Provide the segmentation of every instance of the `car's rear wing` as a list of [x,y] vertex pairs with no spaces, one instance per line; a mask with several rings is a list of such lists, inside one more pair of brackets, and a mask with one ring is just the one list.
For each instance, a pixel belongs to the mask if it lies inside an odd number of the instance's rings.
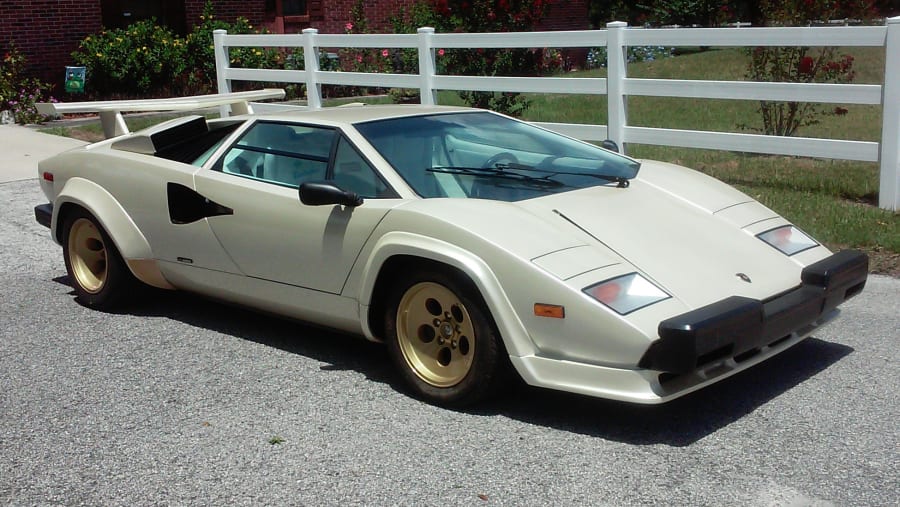
[[36,103],[37,109],[41,114],[54,117],[64,113],[99,113],[105,137],[110,138],[129,133],[129,130],[121,114],[122,111],[187,111],[216,106],[231,106],[231,114],[247,114],[253,112],[249,102],[267,99],[283,99],[285,95],[284,89],[264,89],[260,90],[173,98],[57,103]]

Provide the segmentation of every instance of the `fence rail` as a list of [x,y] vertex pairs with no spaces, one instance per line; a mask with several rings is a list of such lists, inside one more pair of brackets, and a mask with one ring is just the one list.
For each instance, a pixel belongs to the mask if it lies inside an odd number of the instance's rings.
[[[313,28],[294,35],[229,35],[223,29],[213,32],[219,93],[230,93],[232,80],[305,83],[309,108],[322,108],[321,84],[419,89],[422,104],[436,104],[438,90],[588,94],[607,95],[607,124],[538,123],[573,137],[593,141],[611,139],[624,149],[631,143],[880,162],[879,205],[884,209],[900,210],[900,63],[900,17],[888,18],[883,26],[845,27],[632,29],[622,22],[609,23],[606,30],[515,33],[437,33],[431,28],[420,28],[417,34],[356,35],[320,34]],[[629,46],[715,46],[719,47],[814,46],[882,47],[885,51],[885,76],[883,85],[726,81],[628,78],[625,52]],[[881,142],[793,137],[628,126],[626,102],[628,96],[648,96],[765,101],[781,101],[881,105],[883,114]],[[586,48],[607,46],[608,78],[457,76],[436,74],[436,48]],[[319,48],[411,48],[418,52],[419,74],[405,74],[322,71],[319,65]],[[229,51],[230,47],[303,48],[305,70],[285,70],[230,68]]]

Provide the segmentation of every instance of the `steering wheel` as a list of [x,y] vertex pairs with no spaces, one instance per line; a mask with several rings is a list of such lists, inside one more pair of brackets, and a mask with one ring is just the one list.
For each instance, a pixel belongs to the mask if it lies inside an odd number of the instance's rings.
[[481,167],[485,169],[495,167],[499,163],[505,160],[511,163],[517,164],[519,162],[516,156],[509,152],[501,152],[494,155],[487,160]]

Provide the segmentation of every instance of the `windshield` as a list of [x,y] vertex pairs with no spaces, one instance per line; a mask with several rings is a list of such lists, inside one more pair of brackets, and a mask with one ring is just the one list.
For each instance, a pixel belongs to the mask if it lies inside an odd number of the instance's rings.
[[479,111],[473,112],[428,115],[375,121],[356,124],[356,128],[421,197],[462,197],[514,201],[593,186],[615,184],[623,188],[637,173],[640,166],[638,162],[589,144],[493,113]]

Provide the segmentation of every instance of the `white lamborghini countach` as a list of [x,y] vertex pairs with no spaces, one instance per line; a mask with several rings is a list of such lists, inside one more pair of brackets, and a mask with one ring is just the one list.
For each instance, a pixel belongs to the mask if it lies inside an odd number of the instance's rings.
[[517,376],[535,386],[642,404],[663,403],[730,376],[792,347],[838,313],[836,307],[862,290],[867,278],[868,256],[856,251],[831,252],[790,222],[741,192],[703,174],[671,164],[637,160],[493,112],[457,107],[423,106],[357,106],[268,114],[247,114],[217,119],[189,116],[70,151],[40,163],[39,182],[49,202],[35,207],[36,218],[62,247],[66,269],[79,303],[102,310],[125,303],[139,285],[181,290],[359,335],[384,344],[411,393],[433,403],[455,407],[483,399]]

